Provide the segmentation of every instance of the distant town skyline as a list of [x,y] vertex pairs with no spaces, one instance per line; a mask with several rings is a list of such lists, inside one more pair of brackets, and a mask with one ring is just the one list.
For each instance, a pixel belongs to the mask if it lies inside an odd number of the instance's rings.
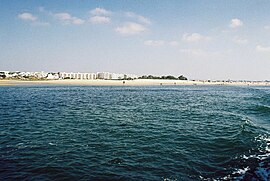
[[164,1],[151,0],[145,1],[141,0],[135,1],[130,0],[114,1],[48,1],[42,0],[38,1],[30,0],[26,1],[10,0],[2,0],[0,6],[0,70],[63,72],[97,72],[101,71],[116,72],[122,72],[139,75],[184,75],[190,79],[197,79],[270,80],[270,16],[269,12],[270,6],[270,1],[265,0],[255,1],[250,0],[206,1],[193,0],[189,1],[172,0]]

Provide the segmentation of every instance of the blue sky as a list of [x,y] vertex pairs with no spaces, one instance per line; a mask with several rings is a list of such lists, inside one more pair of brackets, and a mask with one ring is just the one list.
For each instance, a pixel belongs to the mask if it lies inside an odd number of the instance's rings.
[[201,1],[197,0],[182,1],[176,0],[159,1],[155,0],[139,1],[141,0],[97,1],[29,1],[1,0],[0,5],[0,70],[36,71],[55,71],[92,72],[105,71],[121,73],[133,73],[138,75],[149,74],[158,75],[171,74],[177,76],[182,74],[191,79],[235,79],[270,80],[270,1],[266,0],[251,1],[247,0],[230,1],[210,0]]

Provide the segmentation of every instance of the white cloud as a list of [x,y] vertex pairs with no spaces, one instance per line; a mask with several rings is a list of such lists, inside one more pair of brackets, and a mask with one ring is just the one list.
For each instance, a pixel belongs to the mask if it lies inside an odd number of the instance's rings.
[[270,47],[266,47],[261,45],[257,45],[256,48],[257,51],[260,52],[270,52]]
[[63,12],[65,13],[57,13],[53,15],[59,20],[65,23],[66,24],[71,24],[80,25],[85,23],[85,20],[78,18],[73,16],[68,13],[67,13]]
[[31,25],[38,26],[48,26],[51,24],[47,22],[43,22],[39,21],[37,17],[30,13],[22,13],[18,15],[18,18],[24,21],[32,22],[31,23]]
[[93,14],[92,18],[91,16],[89,21],[92,23],[97,24],[104,24],[109,23],[111,22],[111,18],[107,16],[110,16],[112,14],[111,11],[109,11],[103,8],[96,8],[92,10],[91,11],[92,16]]
[[90,22],[92,23],[99,24],[103,24],[108,23],[112,20],[108,17],[102,16],[94,16],[90,18]]
[[72,22],[74,24],[79,25],[84,24],[85,20],[83,20],[79,18],[73,17]]
[[183,40],[188,42],[192,42],[207,41],[212,39],[210,37],[204,36],[198,33],[193,33],[191,34],[185,33],[182,37]]
[[126,12],[126,16],[132,18],[136,19],[137,21],[144,24],[149,24],[147,25],[151,24],[151,21],[148,19],[140,15],[136,14],[132,12]]
[[121,34],[126,35],[132,35],[141,33],[146,31],[147,30],[146,27],[145,27],[142,25],[137,23],[131,22],[129,22],[124,25],[116,28],[115,31]]
[[247,41],[249,40],[238,37],[234,37],[232,41],[237,44],[246,44],[249,42]]
[[167,43],[170,45],[173,46],[178,46],[180,44],[176,41],[171,41]]
[[232,28],[235,28],[243,26],[243,22],[239,19],[235,18],[236,19],[232,19],[229,26]]
[[67,20],[71,20],[72,18],[72,16],[68,13],[58,13],[54,14],[56,18],[60,19],[58,20],[63,20],[63,21]]
[[91,14],[96,15],[107,15],[107,16],[111,14],[111,12],[103,8],[96,8],[92,10],[91,9]]
[[26,21],[36,21],[38,18],[30,13],[22,13],[18,15],[18,18],[23,20]]
[[165,42],[161,40],[146,40],[148,41],[144,41],[144,45],[151,46],[160,46],[164,45]]

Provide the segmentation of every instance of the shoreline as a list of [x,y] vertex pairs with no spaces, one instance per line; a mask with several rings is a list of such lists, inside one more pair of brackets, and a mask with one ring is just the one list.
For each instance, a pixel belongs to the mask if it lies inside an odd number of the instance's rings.
[[270,86],[270,82],[215,82],[199,81],[179,80],[175,80],[153,79],[147,79],[125,80],[103,80],[99,79],[91,80],[73,80],[67,79],[69,80],[39,80],[35,81],[13,80],[0,80],[0,86],[7,86],[40,85],[67,85],[98,86],[158,86],[165,85],[163,86],[180,85],[209,85],[230,86]]

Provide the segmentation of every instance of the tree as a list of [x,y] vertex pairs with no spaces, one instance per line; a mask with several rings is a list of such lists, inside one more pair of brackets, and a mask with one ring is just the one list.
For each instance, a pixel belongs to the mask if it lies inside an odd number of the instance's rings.
[[189,80],[187,78],[182,75],[177,78],[180,80]]
[[172,80],[176,80],[177,78],[171,75],[167,75],[169,76],[166,76],[166,79]]

